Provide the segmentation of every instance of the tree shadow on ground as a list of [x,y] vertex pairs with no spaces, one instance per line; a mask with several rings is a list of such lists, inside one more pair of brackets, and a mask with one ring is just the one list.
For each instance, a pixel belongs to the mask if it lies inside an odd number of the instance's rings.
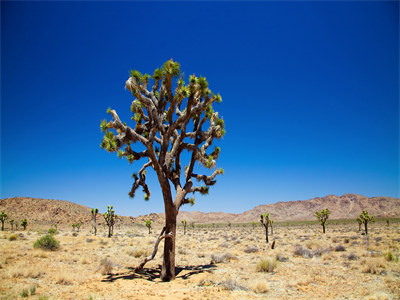
[[[144,268],[140,272],[134,273],[135,268],[132,267],[126,268],[130,271],[126,272],[112,274],[108,274],[108,276],[101,281],[104,282],[113,282],[120,279],[129,280],[142,279],[154,282],[160,279],[161,271],[161,265],[156,268]],[[175,269],[175,274],[177,279],[180,278],[185,280],[196,274],[207,272],[212,271],[210,270],[215,270],[216,266],[213,264],[206,264],[208,265],[189,266],[183,267],[177,266]]]

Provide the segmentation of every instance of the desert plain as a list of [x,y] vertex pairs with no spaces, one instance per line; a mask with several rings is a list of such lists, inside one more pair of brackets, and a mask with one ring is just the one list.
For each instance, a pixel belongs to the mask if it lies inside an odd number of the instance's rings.
[[[136,224],[116,226],[113,237],[108,238],[106,227],[100,227],[95,237],[91,226],[82,226],[79,232],[70,227],[57,228],[57,233],[53,235],[60,245],[58,250],[50,251],[32,247],[36,240],[47,234],[48,228],[28,228],[24,231],[7,228],[1,233],[0,284],[0,299],[224,299],[400,299],[400,221],[392,218],[389,224],[384,220],[369,224],[369,235],[363,235],[355,221],[328,220],[325,235],[317,222],[284,222],[273,224],[273,234],[269,233],[269,244],[265,240],[265,230],[258,224],[254,228],[251,224],[198,224],[187,226],[185,235],[182,226],[178,227],[176,241],[176,280],[163,283],[159,278],[162,260],[163,241],[154,260],[147,263],[143,271],[135,273],[133,269],[147,256],[151,254],[162,226],[155,225],[150,234],[145,226]],[[270,249],[274,240],[275,248]]]

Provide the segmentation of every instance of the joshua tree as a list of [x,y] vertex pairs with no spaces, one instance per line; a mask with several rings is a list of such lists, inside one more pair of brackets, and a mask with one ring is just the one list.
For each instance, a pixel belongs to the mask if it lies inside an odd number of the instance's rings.
[[105,222],[108,227],[108,237],[110,238],[113,234],[113,229],[116,219],[117,215],[115,215],[115,211],[113,210],[113,206],[107,206],[107,210],[103,215]]
[[375,222],[375,219],[373,215],[370,216],[366,210],[363,210],[359,217],[362,222],[363,225],[364,223],[365,232],[366,236],[368,233],[368,223],[371,222]]
[[183,224],[184,230],[184,236],[186,233],[186,229],[187,223],[186,219],[185,219],[180,222]]
[[273,225],[274,221],[271,219],[270,218],[271,231],[271,235],[273,235]]
[[253,221],[251,224],[252,224],[252,226],[253,230],[254,230],[257,223]]
[[363,222],[360,216],[358,218],[357,216],[357,221],[359,226],[359,230],[358,231],[362,230],[361,229],[361,224],[362,226]]
[[21,223],[21,227],[22,226],[25,231],[28,224],[27,219],[22,219]]
[[315,215],[318,220],[321,224],[323,229],[323,233],[325,233],[325,224],[328,218],[329,218],[330,212],[328,208],[324,209],[323,208],[320,212],[318,211],[315,212]]
[[74,223],[72,225],[73,231],[75,231],[75,229],[77,225],[78,224]]
[[[210,170],[215,168],[217,159],[220,153],[220,147],[209,150],[214,140],[223,137],[225,132],[223,119],[213,109],[214,102],[221,103],[221,97],[211,92],[205,77],[190,76],[189,83],[185,84],[179,63],[170,59],[159,69],[155,69],[153,76],[142,74],[136,70],[132,71],[129,78],[126,82],[126,87],[132,94],[134,99],[131,106],[133,126],[131,127],[121,121],[115,110],[107,109],[114,121],[102,121],[100,128],[105,134],[100,146],[111,152],[117,152],[120,158],[126,157],[129,163],[142,159],[146,160],[138,173],[133,174],[134,182],[129,194],[132,198],[140,185],[143,189],[145,201],[150,198],[150,190],[146,182],[146,169],[150,167],[154,169],[162,191],[166,219],[161,238],[165,238],[161,280],[169,281],[175,278],[175,248],[177,216],[182,205],[187,204],[194,204],[194,197],[188,198],[189,194],[198,192],[204,195],[208,194],[210,186],[216,183],[215,177],[223,173],[223,169],[216,169],[204,175],[198,174],[195,170],[196,162]],[[134,150],[134,144],[142,144],[142,150]],[[201,186],[194,186],[193,178],[204,184]],[[190,154],[181,156],[185,149]],[[189,158],[185,167],[183,160]],[[171,188],[176,189],[173,194]]]
[[81,223],[76,223],[77,231],[79,232],[80,231]]
[[94,234],[97,235],[97,215],[99,212],[98,208],[92,208],[91,210],[92,218],[94,222]]
[[260,218],[260,223],[264,226],[265,230],[266,238],[266,243],[268,243],[269,242],[268,237],[268,227],[270,223],[269,213],[267,213],[263,215],[261,213]]
[[195,229],[195,223],[193,220],[190,224],[193,230]]
[[1,212],[0,216],[0,220],[2,224],[2,231],[4,231],[4,224],[7,219],[8,219],[8,215],[3,212],[5,211]]
[[145,224],[148,229],[149,229],[149,235],[151,232],[151,220],[146,220]]
[[231,228],[231,222],[228,222],[228,226],[230,230]]
[[14,220],[12,219],[10,220],[9,221],[9,222],[11,226],[11,230],[13,230],[14,222]]
[[390,225],[390,220],[388,219],[386,219],[387,226],[389,227]]

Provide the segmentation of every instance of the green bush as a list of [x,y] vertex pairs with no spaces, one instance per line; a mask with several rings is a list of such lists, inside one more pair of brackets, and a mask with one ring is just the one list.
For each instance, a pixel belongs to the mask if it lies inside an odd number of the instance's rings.
[[18,239],[19,235],[18,237],[18,234],[11,234],[13,235],[9,236],[8,240],[10,241],[14,241]]
[[57,234],[57,230],[54,228],[50,228],[48,231],[49,234],[53,235]]
[[54,251],[58,249],[59,247],[59,243],[52,235],[48,234],[47,235],[42,237],[35,242],[34,244],[34,248],[40,248],[46,250]]

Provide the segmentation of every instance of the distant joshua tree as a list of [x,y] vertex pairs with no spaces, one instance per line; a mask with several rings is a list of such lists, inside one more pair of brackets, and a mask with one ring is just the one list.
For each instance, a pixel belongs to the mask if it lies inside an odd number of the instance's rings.
[[359,230],[358,231],[362,230],[361,229],[361,224],[362,226],[363,222],[360,216],[358,218],[357,216],[357,221],[359,226]]
[[152,224],[151,226],[152,222],[149,218],[149,220],[147,220],[146,219],[145,224],[149,231],[148,233],[150,234],[151,232]]
[[28,224],[27,219],[22,219],[21,223],[21,227],[22,226],[25,231]]
[[0,216],[0,220],[2,224],[2,231],[4,231],[4,222],[8,219],[8,215],[3,212],[5,211],[1,212]]
[[271,231],[271,235],[273,235],[273,226],[274,220],[271,219],[270,221]]
[[231,228],[231,222],[228,222],[228,226],[230,230]]
[[9,221],[9,222],[11,226],[11,230],[13,230],[14,222],[14,220],[12,219],[10,220]]
[[80,223],[76,223],[77,231],[79,232],[80,231],[81,223],[79,222]]
[[324,209],[323,208],[320,212],[318,211],[315,212],[315,215],[318,220],[321,224],[323,229],[323,233],[325,233],[325,224],[328,218],[329,218],[330,212],[328,208]]
[[364,223],[365,232],[366,236],[368,233],[368,223],[371,222],[375,222],[375,220],[374,215],[369,215],[367,210],[363,210],[359,217],[362,222],[363,225]]
[[107,206],[107,210],[103,215],[105,222],[108,227],[108,237],[110,238],[113,234],[113,230],[117,215],[115,215],[115,211],[113,210],[113,206]]
[[195,229],[195,223],[193,220],[190,224],[193,230]]
[[91,212],[93,221],[94,221],[94,234],[97,235],[97,215],[99,212],[98,208],[92,208]]
[[252,224],[252,226],[253,230],[254,230],[257,223],[253,221],[251,224]]
[[264,216],[262,213],[260,216],[260,223],[264,226],[265,230],[266,238],[266,243],[270,242],[269,241],[268,236],[268,227],[270,224],[270,222],[269,213],[265,213]]
[[186,233],[186,229],[187,223],[186,219],[185,219],[180,222],[183,224],[184,230],[184,236]]
[[74,232],[75,230],[75,229],[77,225],[78,224],[74,223],[71,225],[73,229]]

